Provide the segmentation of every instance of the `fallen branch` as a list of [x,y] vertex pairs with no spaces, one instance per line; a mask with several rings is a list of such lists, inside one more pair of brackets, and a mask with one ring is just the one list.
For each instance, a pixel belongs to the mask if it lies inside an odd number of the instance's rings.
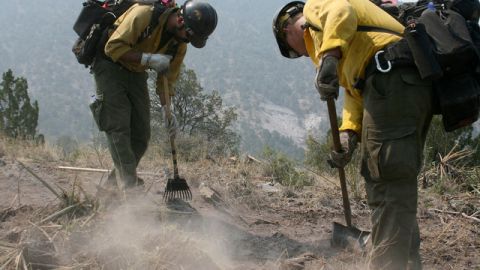
[[470,216],[464,213],[461,213],[463,217],[464,216],[466,218],[473,220],[480,223],[480,219],[473,216],[474,215]]
[[[59,166],[55,169],[66,170],[76,171],[89,172],[110,173],[111,171],[112,170],[106,169],[88,168],[77,167]],[[156,176],[160,176],[161,174],[149,172],[137,172],[138,175],[145,175]]]
[[67,213],[72,209],[80,205],[82,203],[76,203],[78,204],[71,205],[49,216],[43,219],[38,223],[41,224],[50,220],[54,219],[54,218],[62,216],[62,215]]
[[430,211],[442,213],[454,215],[460,215],[466,218],[473,220],[477,222],[480,222],[480,219],[473,216],[476,214],[470,216],[462,212],[451,211],[436,209],[427,209]]
[[250,155],[246,155],[246,158],[248,162],[263,163],[263,162],[254,157]]
[[36,174],[29,168],[21,162],[18,159],[17,162],[33,176],[38,180],[54,194],[58,199],[63,200],[63,197],[49,184]]
[[436,209],[429,209],[429,211],[437,212],[442,213],[457,215],[461,214],[461,212],[451,211]]
[[95,212],[85,220],[80,226],[81,228],[82,226],[82,228],[86,225],[96,216],[97,212]]
[[302,168],[304,169],[323,179],[324,180],[329,183],[336,187],[340,187],[341,186],[337,183],[332,181],[326,177],[320,174],[313,170],[306,167]]

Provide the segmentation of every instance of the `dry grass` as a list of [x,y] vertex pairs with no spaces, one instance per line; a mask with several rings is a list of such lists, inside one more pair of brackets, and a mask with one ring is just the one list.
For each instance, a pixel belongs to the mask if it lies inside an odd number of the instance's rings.
[[43,161],[52,161],[59,160],[60,152],[58,148],[46,142],[44,145],[38,145],[32,141],[25,141],[2,137],[0,134],[0,156],[7,156],[14,159],[19,158],[29,159]]
[[[328,255],[320,253],[312,256],[285,252],[273,260],[256,261],[245,258],[241,261],[229,261],[230,257],[222,253],[234,247],[225,247],[219,251],[204,248],[212,246],[212,241],[231,241],[232,234],[222,232],[215,227],[216,236],[186,230],[179,226],[185,222],[172,222],[172,212],[151,200],[130,203],[113,198],[100,198],[84,190],[78,175],[69,177],[67,187],[58,185],[43,174],[36,175],[43,180],[42,189],[56,195],[55,204],[39,209],[24,209],[13,204],[0,211],[0,248],[0,269],[116,269],[277,269],[281,270],[300,269],[364,269],[367,256],[361,251],[355,249]],[[338,179],[311,174],[315,184],[300,189],[278,186],[279,192],[267,192],[260,186],[272,180],[264,178],[262,165],[240,157],[236,162],[222,157],[191,162],[180,160],[180,174],[185,177],[194,189],[204,182],[222,194],[222,207],[228,211],[230,222],[239,227],[246,227],[245,231],[254,242],[256,236],[281,231],[288,234],[296,241],[305,241],[323,231],[323,237],[327,237],[332,220],[343,222],[340,191],[337,186]],[[480,193],[477,186],[468,184],[473,188],[465,188],[459,177],[476,174],[476,169],[469,172],[463,163],[468,156],[466,152],[453,151],[441,159],[442,163],[428,174],[429,188],[420,190],[419,214],[425,269],[478,269],[480,262],[478,258],[480,223],[473,218],[479,218]],[[74,155],[66,156],[59,149],[47,145],[39,146],[29,143],[0,139],[0,160],[4,155],[7,160],[29,160],[23,164],[29,169],[31,164],[61,164],[83,167],[108,168],[112,165],[106,148],[80,145]],[[142,162],[140,171],[161,172],[171,167],[171,160],[159,146],[151,146]],[[355,224],[368,229],[370,213],[360,200],[351,200]],[[439,195],[436,189],[437,177],[449,179],[455,184],[450,192]],[[149,179],[151,185],[161,184],[162,178]],[[204,228],[205,224],[194,224],[193,227]],[[24,168],[29,176],[33,175]],[[34,177],[33,181],[42,182]]]

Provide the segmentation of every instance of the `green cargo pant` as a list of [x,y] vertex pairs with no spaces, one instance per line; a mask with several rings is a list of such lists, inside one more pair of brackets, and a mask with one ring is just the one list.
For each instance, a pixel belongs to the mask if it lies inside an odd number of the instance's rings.
[[147,84],[147,80],[148,76],[146,72],[131,72],[117,64],[107,60],[99,59],[93,67],[93,71],[97,88],[97,95],[101,100],[101,109],[99,109],[96,120],[100,130],[106,132],[110,152],[117,172],[118,172],[120,188],[135,186],[137,181],[136,169],[147,148],[150,137],[150,102]]
[[363,96],[364,111],[362,137],[362,165],[361,172],[366,182],[366,188],[368,203],[372,210],[372,237],[373,249],[371,254],[370,269],[421,269],[421,259],[419,254],[420,238],[416,216],[417,210],[417,179],[422,163],[422,154],[428,129],[432,116],[432,87],[430,81],[421,80],[416,69],[412,67],[399,67],[387,73],[375,73],[367,78]]

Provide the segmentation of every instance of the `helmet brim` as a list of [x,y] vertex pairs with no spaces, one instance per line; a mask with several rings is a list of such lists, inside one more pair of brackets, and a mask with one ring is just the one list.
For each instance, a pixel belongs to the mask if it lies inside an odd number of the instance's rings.
[[207,38],[203,38],[196,36],[191,36],[189,39],[191,44],[196,48],[203,48],[206,44]]
[[301,57],[302,55],[299,54],[289,46],[288,45],[286,41],[281,39],[277,37],[276,39],[277,43],[278,46],[282,56],[287,57],[285,58],[290,58],[292,59]]

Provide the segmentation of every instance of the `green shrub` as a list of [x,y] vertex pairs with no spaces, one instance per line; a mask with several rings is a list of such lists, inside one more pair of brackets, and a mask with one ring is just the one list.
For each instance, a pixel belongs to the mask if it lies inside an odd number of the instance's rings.
[[263,156],[267,161],[264,167],[264,175],[273,177],[273,180],[276,181],[285,186],[289,186],[300,187],[312,185],[312,179],[307,176],[304,172],[300,172],[296,169],[294,161],[289,158],[284,154],[280,152],[278,152],[267,146],[264,150]]
[[[321,143],[317,142],[311,135],[309,135],[306,142],[307,146],[305,157],[305,165],[319,174],[329,176],[337,181],[338,181],[338,170],[330,166],[327,161],[332,150],[332,144],[331,133],[328,131],[328,137]],[[346,180],[353,198],[358,200],[364,198],[363,178],[360,174],[360,166],[361,160],[360,153],[360,149],[357,149],[353,154],[352,159],[348,165],[344,168],[345,170]]]

